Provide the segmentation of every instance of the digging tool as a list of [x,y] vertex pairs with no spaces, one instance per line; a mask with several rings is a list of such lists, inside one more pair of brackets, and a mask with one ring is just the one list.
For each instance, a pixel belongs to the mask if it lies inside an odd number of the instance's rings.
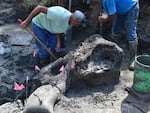
[[102,37],[102,27],[103,25],[101,21],[100,24],[100,29],[99,33]]
[[[102,37],[102,29],[103,23],[101,21],[100,23],[99,26],[100,24],[100,29],[99,33]],[[100,16],[102,16],[102,11],[103,13],[102,6],[102,5],[100,5]],[[100,0],[100,4],[103,4],[101,2]]]
[[[57,57],[51,52],[51,50],[46,47],[45,44],[42,43],[37,36],[33,33],[29,27],[27,27],[26,30],[29,34],[31,34],[36,41],[47,51],[50,56],[52,56],[56,61]],[[21,25],[22,21],[21,18],[20,20],[19,18],[18,21]]]
[[69,0],[69,9],[71,12],[71,8],[72,0]]

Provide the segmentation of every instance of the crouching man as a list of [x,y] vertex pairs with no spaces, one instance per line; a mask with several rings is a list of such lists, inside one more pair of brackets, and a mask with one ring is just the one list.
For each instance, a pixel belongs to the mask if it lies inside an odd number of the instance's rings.
[[[68,10],[60,6],[54,6],[50,7],[40,6],[38,4],[38,6],[34,8],[27,18],[21,23],[22,28],[27,28],[27,26],[31,23],[32,30],[36,36],[40,39],[40,41],[44,43],[47,48],[50,48],[52,53],[57,57],[61,56],[60,53],[61,44],[60,39],[60,35],[58,34],[65,33],[74,26],[79,26],[85,18],[85,16],[81,11],[77,10],[73,13],[72,13]],[[42,67],[50,63],[49,58],[50,60],[50,57],[46,50],[36,41],[35,42],[36,46],[38,50],[38,66]]]

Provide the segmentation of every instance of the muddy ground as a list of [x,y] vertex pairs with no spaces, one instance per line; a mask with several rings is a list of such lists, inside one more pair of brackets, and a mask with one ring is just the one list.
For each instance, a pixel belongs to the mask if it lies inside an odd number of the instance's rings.
[[[60,96],[60,99],[56,105],[55,109],[56,109],[57,113],[111,113],[115,113],[119,112],[126,113],[145,113],[150,110],[149,109],[149,103],[142,102],[137,100],[130,95],[128,93],[125,89],[127,87],[131,87],[133,82],[133,72],[128,70],[127,69],[125,62],[123,62],[122,69],[120,77],[120,81],[117,85],[99,86],[94,87],[84,86],[86,85],[81,86],[79,85],[68,91],[67,91],[65,95]],[[6,91],[7,93],[9,95],[11,95],[18,96],[11,93],[13,92],[8,92],[10,88],[11,90],[13,86],[13,81],[17,81],[17,83],[23,83],[27,75],[28,75],[31,80],[38,72],[34,70],[34,63],[35,59],[33,57],[33,52],[35,49],[33,42],[33,40],[31,36],[23,30],[22,30],[18,24],[8,24],[10,25],[1,26],[0,29],[2,32],[1,38],[7,45],[7,47],[11,49],[11,52],[6,53],[2,55],[1,54],[0,60],[1,66],[0,64],[1,80],[1,90]],[[17,105],[13,105],[14,107],[12,108],[12,103],[8,103],[1,105],[0,109],[1,113],[15,113],[20,113],[20,108],[15,106],[19,106]],[[142,109],[141,106],[145,106]],[[6,94],[6,93],[2,92],[2,93]],[[10,108],[8,109],[6,110],[6,108]],[[11,112],[9,111],[11,108]],[[11,47],[10,45],[11,42]]]
[[[111,113],[110,110],[111,111],[115,110],[114,113],[124,110],[128,110],[128,105],[124,104],[123,101],[129,96],[127,92],[124,90],[126,87],[130,87],[132,86],[133,76],[133,72],[132,72],[128,70],[125,70],[121,71],[120,81],[118,85],[98,86],[92,87],[83,85],[81,86],[80,84],[72,89],[69,89],[64,96],[60,96],[61,98],[56,105],[55,109],[56,109],[57,113],[102,113],[108,111]],[[11,48],[11,51],[2,55],[1,56],[1,63],[0,67],[1,77],[1,90],[6,91],[6,92],[13,87],[13,81],[15,81],[20,84],[23,83],[27,75],[28,75],[31,80],[38,73],[34,68],[34,62],[35,60],[33,56],[33,52],[35,49],[33,42],[33,40],[31,36],[23,30],[22,30],[18,24],[8,24],[10,25],[1,26],[0,28],[2,32],[1,38],[6,45],[7,43],[7,48]],[[5,106],[10,103],[8,103],[1,106],[0,111]],[[8,92],[9,94],[7,95],[11,95],[18,96],[11,93],[13,92]],[[5,94],[7,93],[3,92],[1,92]],[[2,113],[7,113],[3,111]],[[19,113],[19,109],[18,108],[18,113]],[[6,96],[4,97],[8,97],[10,96]]]
[[[125,89],[127,87],[132,87],[134,75],[134,72],[127,69],[127,64],[126,59],[128,48],[124,43],[122,46],[126,54],[125,55],[123,60],[121,69],[120,80],[118,84],[114,85],[105,85],[90,87],[91,86],[80,85],[80,84],[73,88],[68,90],[65,95],[61,95],[59,100],[55,106],[56,113],[148,113],[150,110],[150,102],[144,102],[143,100],[139,100],[134,97],[128,93]],[[20,84],[24,82],[28,75],[30,80],[37,75],[38,71],[35,70],[34,67],[35,58],[33,56],[33,52],[36,48],[35,49],[34,41],[30,35],[26,31],[21,29],[17,22],[13,24],[6,24],[0,26],[0,50],[2,51],[0,57],[0,90],[1,98],[5,97],[8,98],[16,98],[20,92],[12,91],[14,81]],[[75,28],[75,30],[73,33],[73,38],[72,43],[67,45],[71,49],[75,49],[80,43],[82,41],[87,37],[95,33],[97,28],[88,29],[88,31],[82,28],[78,29]],[[140,15],[141,16],[138,23],[138,33],[139,37],[148,37],[148,31],[149,27],[147,27],[149,22],[150,16],[147,11],[144,16]],[[0,105],[0,113],[20,113],[24,109],[18,98],[19,107],[15,102],[10,102]],[[149,54],[150,50],[147,46],[142,48],[141,44],[138,51],[138,54]],[[106,28],[103,31],[104,38],[110,40],[110,29]],[[7,48],[7,52],[3,54],[3,48]],[[92,21],[87,25],[89,26],[94,23]],[[144,27],[147,28],[145,31]],[[95,10],[97,9],[92,9]],[[87,14],[88,15],[89,11]]]

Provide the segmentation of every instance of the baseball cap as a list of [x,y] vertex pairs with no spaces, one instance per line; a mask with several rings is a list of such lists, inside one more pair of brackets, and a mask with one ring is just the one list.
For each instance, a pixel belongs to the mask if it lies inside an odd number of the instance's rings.
[[85,20],[85,16],[84,13],[79,10],[75,10],[75,11],[72,16],[74,19],[81,23]]

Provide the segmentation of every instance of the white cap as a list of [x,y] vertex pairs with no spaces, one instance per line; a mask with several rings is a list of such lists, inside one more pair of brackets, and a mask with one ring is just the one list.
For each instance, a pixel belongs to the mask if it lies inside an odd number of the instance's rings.
[[73,13],[72,17],[76,20],[81,23],[85,18],[85,17],[84,13],[78,10],[77,10]]

